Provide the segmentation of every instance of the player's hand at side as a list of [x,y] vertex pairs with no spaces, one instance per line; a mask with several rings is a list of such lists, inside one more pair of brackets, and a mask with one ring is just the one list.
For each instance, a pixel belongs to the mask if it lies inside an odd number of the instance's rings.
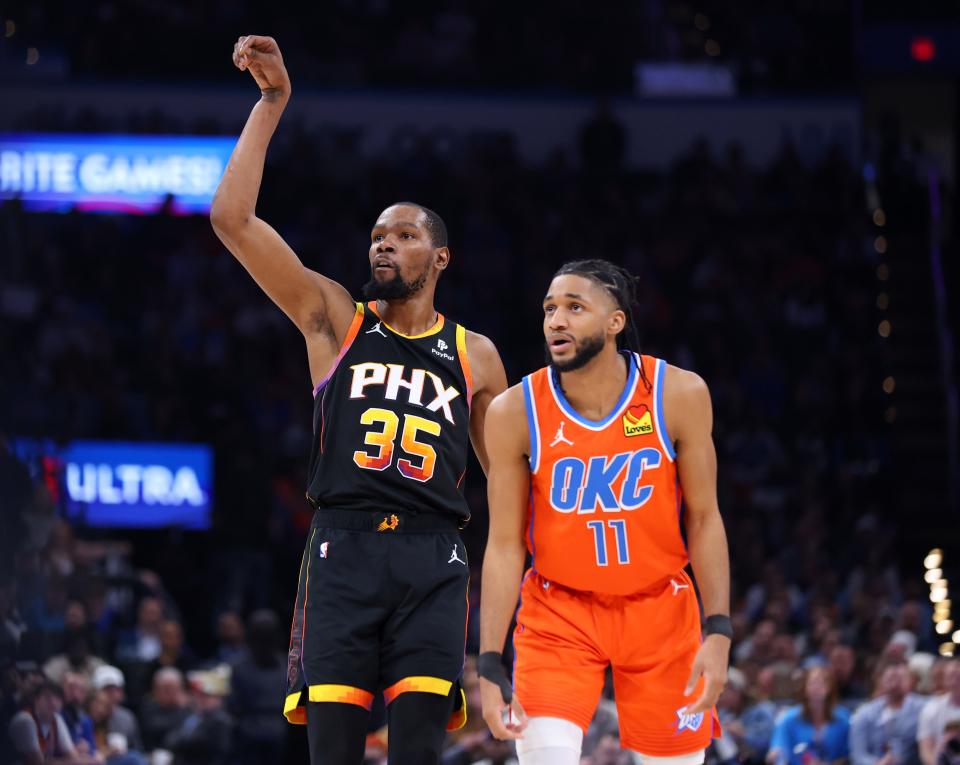
[[693,715],[710,710],[717,702],[727,682],[730,640],[722,635],[708,635],[697,652],[689,680],[683,694],[689,697],[694,691],[702,675],[705,682],[702,694],[693,705],[686,708],[685,714]]
[[272,37],[253,35],[240,37],[234,47],[233,61],[237,69],[249,71],[260,88],[262,95],[267,98],[288,97],[291,91],[291,84],[278,45]]
[[483,717],[494,737],[500,740],[519,739],[527,724],[527,716],[515,695],[510,702],[505,701],[500,686],[481,676],[479,680],[480,684]]

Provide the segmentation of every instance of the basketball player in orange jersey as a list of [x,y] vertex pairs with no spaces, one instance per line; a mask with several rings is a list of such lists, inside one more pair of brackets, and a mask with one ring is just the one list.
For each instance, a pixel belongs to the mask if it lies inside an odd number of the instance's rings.
[[[550,363],[495,399],[489,408],[485,431],[489,459],[490,528],[482,579],[480,671],[484,717],[496,738],[515,738],[521,765],[577,765],[583,735],[594,713],[608,665],[612,668],[622,747],[636,752],[647,765],[697,765],[719,727],[713,707],[725,683],[730,641],[728,551],[716,495],[716,457],[711,435],[712,413],[708,388],[699,376],[638,352],[632,313],[635,282],[630,274],[603,260],[568,263],[557,272],[544,299],[544,331]],[[517,618],[513,685],[507,680],[500,653],[520,592]],[[707,619],[704,639],[694,584],[683,569],[692,562]],[[520,581],[526,552],[532,556],[531,567]]]
[[290,96],[290,83],[277,43],[270,37],[242,37],[234,47],[233,64],[252,75],[261,92],[235,148],[212,205],[211,220],[220,239],[304,336],[314,391],[314,433],[307,498],[316,509],[301,566],[291,632],[283,713],[291,723],[307,724],[312,765],[358,765],[363,758],[370,706],[380,692],[387,702],[389,762],[396,765],[434,765],[439,762],[447,722],[462,722],[462,694],[456,685],[463,668],[469,571],[460,531],[470,517],[462,486],[471,438],[484,470],[483,423],[489,401],[507,387],[503,367],[493,343],[438,314],[433,304],[437,282],[450,260],[446,228],[437,213],[414,203],[398,203],[381,212],[371,231],[368,254],[372,277],[362,290],[369,303],[355,302],[343,286],[305,267],[276,231],[255,213],[267,146]]

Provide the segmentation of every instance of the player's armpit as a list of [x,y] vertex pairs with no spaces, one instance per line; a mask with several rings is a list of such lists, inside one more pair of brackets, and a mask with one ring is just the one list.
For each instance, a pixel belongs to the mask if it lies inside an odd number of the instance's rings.
[[476,454],[485,474],[489,474],[489,460],[484,435],[484,426],[488,409],[493,399],[505,391],[507,387],[506,373],[500,356],[493,342],[483,335],[467,331],[466,336],[466,348],[473,386],[471,408],[470,436]]

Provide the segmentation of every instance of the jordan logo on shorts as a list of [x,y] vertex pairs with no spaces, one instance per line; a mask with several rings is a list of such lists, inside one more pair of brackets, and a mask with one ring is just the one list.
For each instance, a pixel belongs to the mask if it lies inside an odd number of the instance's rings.
[[452,551],[451,556],[447,563],[459,562],[464,565],[466,565],[466,562],[459,558],[456,545],[454,545]]
[[377,528],[377,532],[394,531],[399,527],[399,519],[395,514],[391,514],[389,518],[385,516],[378,526]]
[[673,595],[676,596],[681,589],[687,589],[689,585],[685,584],[679,583],[675,580],[671,578],[670,582],[673,587]]
[[563,431],[565,423],[565,421],[562,421],[558,429],[553,441],[550,443],[550,447],[553,447],[560,443],[563,443],[569,445],[574,445],[572,441],[566,438]]
[[699,713],[690,715],[686,713],[686,705],[677,710],[678,722],[677,732],[688,730],[695,733],[701,725],[704,717],[704,713]]
[[364,334],[373,334],[375,333],[387,338],[381,327],[382,322],[378,322],[369,330]]

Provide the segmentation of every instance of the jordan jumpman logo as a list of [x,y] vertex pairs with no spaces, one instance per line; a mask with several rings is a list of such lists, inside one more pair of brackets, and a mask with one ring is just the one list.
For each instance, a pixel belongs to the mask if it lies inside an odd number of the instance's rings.
[[550,443],[550,447],[553,447],[560,443],[563,443],[569,445],[574,445],[572,441],[565,437],[563,430],[564,430],[565,421],[562,421],[558,429],[553,441]]
[[369,330],[364,334],[371,334],[375,333],[379,334],[384,337],[387,337],[381,328],[381,322],[378,322]]

